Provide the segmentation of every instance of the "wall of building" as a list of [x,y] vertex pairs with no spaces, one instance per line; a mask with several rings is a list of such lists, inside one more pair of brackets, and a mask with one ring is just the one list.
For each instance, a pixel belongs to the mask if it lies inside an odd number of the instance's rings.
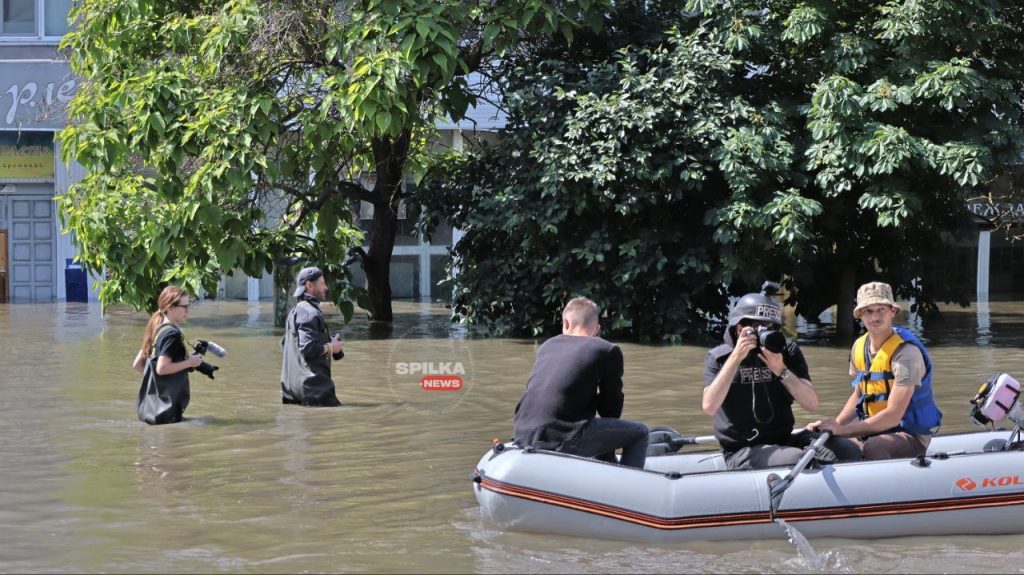
[[[5,38],[0,43],[0,229],[6,230],[7,269],[5,291],[11,302],[66,301],[68,296],[65,270],[69,259],[77,255],[72,236],[62,232],[54,198],[84,176],[84,169],[76,163],[64,164],[60,158],[60,145],[54,135],[66,125],[66,104],[73,96],[78,84],[65,61],[58,57],[55,47],[56,40],[26,40],[27,45],[19,44],[17,39]],[[87,278],[86,298],[95,302],[97,294],[97,278]]]

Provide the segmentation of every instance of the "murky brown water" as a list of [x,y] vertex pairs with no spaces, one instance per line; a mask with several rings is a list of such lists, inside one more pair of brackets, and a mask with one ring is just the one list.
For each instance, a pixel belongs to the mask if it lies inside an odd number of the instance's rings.
[[[786,541],[651,545],[499,531],[479,518],[468,475],[492,438],[511,435],[511,414],[532,365],[536,341],[466,338],[465,330],[445,327],[443,308],[399,303],[397,328],[390,339],[376,338],[361,319],[344,328],[347,358],[335,366],[344,409],[310,409],[280,405],[278,383],[281,357],[270,305],[203,301],[194,306],[186,337],[213,339],[229,350],[214,382],[193,374],[188,423],[151,428],[135,420],[134,403],[140,377],[130,369],[146,317],[125,309],[112,309],[105,318],[84,304],[0,305],[0,571],[9,572],[640,572],[1024,572],[1024,535],[980,539],[967,537],[913,538],[885,541],[814,540],[817,566]],[[993,303],[980,328],[975,310],[950,312],[945,323],[924,326],[935,362],[937,399],[946,414],[944,431],[968,430],[967,399],[996,370],[1024,375],[1024,305]],[[627,397],[624,416],[698,435],[710,433],[710,419],[699,410],[704,347],[662,347],[625,344]],[[824,415],[834,415],[848,395],[845,345],[805,344]],[[396,362],[463,362],[467,385],[457,392],[429,392],[419,389],[419,376],[396,376]]]

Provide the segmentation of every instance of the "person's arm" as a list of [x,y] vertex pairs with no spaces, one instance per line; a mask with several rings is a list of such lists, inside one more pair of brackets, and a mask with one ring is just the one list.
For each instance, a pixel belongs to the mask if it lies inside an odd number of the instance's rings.
[[614,346],[607,352],[604,373],[598,385],[597,412],[601,417],[614,418],[620,418],[623,409],[624,399],[622,378],[624,371],[624,359],[621,350],[618,346]]
[[165,376],[180,372],[184,370],[197,367],[202,363],[203,359],[201,355],[197,354],[193,354],[184,360],[179,362],[174,362],[168,355],[160,355],[157,361],[156,372],[158,375]]
[[[782,383],[794,400],[804,409],[811,412],[816,411],[818,404],[818,397],[808,377],[804,377],[807,373],[806,363],[798,347],[794,346],[791,359],[793,365],[787,376],[781,379]],[[782,353],[775,353],[762,348],[759,356],[776,377],[780,377],[788,368]]]
[[132,368],[139,373],[143,373],[144,371],[146,357],[142,349],[140,349],[135,358],[132,365]]
[[331,343],[321,343],[320,333],[321,333],[319,316],[309,310],[300,307],[296,310],[295,325],[298,338],[298,347],[300,352],[308,362],[322,356],[329,356],[333,351]]
[[187,369],[198,367],[203,361],[202,355],[192,354],[181,361],[175,362],[173,357],[181,357],[186,355],[185,347],[180,331],[173,330],[158,337],[154,344],[157,356],[156,375],[165,376],[177,373]]
[[[822,422],[820,429],[824,431],[831,431],[835,436],[844,437],[855,437],[866,436],[880,433],[897,426],[902,418],[913,396],[914,388],[906,386],[894,386],[889,396],[886,406],[882,411],[863,420],[857,420],[855,415],[845,415],[849,412],[853,412],[860,392],[856,391],[835,421],[831,422]],[[853,420],[846,423],[840,423],[848,420]]]
[[[702,393],[702,409],[708,415],[714,416],[722,406],[741,363],[756,346],[755,336],[740,334],[739,340],[710,385],[705,386]],[[713,361],[710,357],[708,361]]]
[[893,356],[892,365],[894,379],[892,388],[883,410],[861,421],[857,421],[855,407],[860,395],[859,388],[855,389],[853,395],[837,419],[844,424],[841,433],[846,436],[862,436],[880,433],[899,425],[912,399],[917,386],[921,384],[926,368],[920,349],[908,344],[899,348]]

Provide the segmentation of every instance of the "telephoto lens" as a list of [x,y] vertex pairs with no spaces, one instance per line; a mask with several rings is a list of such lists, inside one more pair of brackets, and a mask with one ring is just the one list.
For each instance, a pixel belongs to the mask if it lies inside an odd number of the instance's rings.
[[758,347],[766,349],[774,353],[782,353],[785,348],[786,342],[786,338],[782,332],[766,327],[762,326],[757,328],[755,335],[757,339]]
[[214,372],[220,368],[204,361],[198,366],[195,370],[205,375],[211,379],[214,379]]

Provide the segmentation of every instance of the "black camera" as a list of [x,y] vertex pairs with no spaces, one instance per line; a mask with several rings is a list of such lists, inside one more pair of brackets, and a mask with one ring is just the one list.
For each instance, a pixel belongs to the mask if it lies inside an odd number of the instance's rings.
[[[345,355],[343,350],[336,353],[332,353],[332,358],[336,361],[342,359]],[[332,336],[331,341],[336,340],[342,340],[341,333],[333,333]]]
[[[205,355],[208,351],[218,357],[224,358],[227,354],[227,351],[212,341],[198,340],[194,346],[194,353],[201,355]],[[214,379],[214,372],[220,368],[204,361],[195,369],[195,370],[205,375],[211,379]]]
[[774,353],[782,353],[786,345],[786,338],[782,332],[772,328],[763,326],[755,328],[749,328],[755,337],[758,350],[765,349]]

